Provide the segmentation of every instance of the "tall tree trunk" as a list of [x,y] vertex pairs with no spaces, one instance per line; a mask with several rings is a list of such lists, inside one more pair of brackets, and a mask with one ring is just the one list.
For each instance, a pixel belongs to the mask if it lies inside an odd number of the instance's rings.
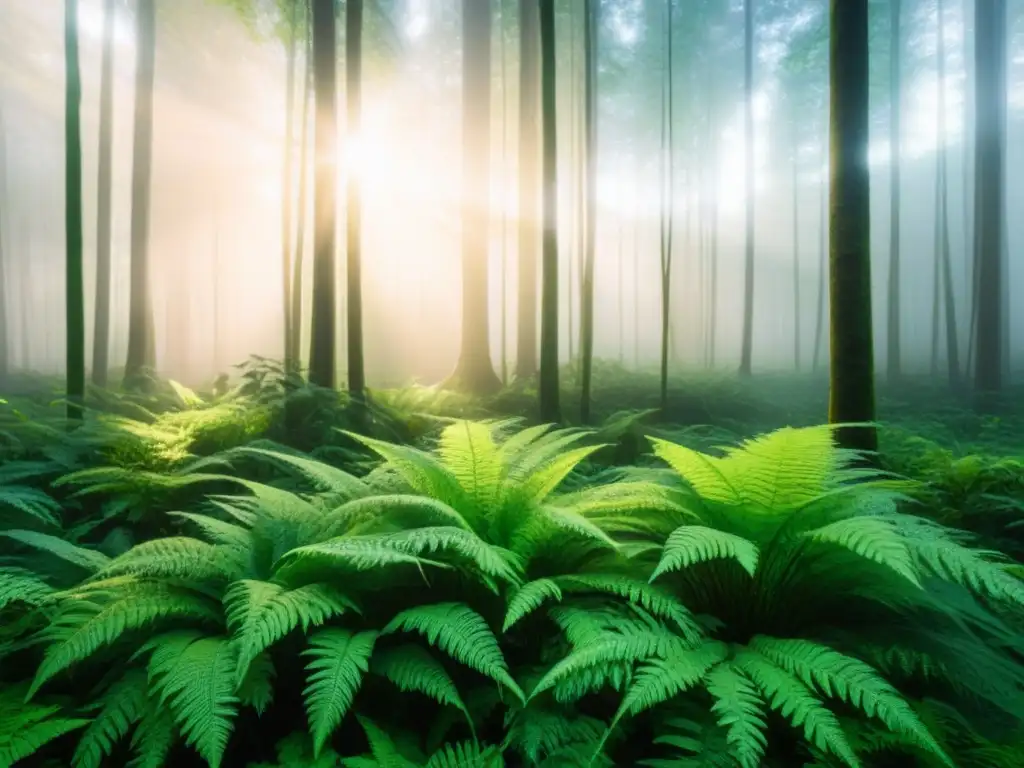
[[282,309],[285,370],[290,373],[295,367],[296,350],[293,345],[294,335],[292,331],[291,296],[292,244],[292,220],[293,216],[292,195],[295,94],[295,74],[299,10],[301,5],[301,0],[292,0],[289,22],[289,34],[286,56],[286,104],[285,135],[282,169],[282,218],[281,237],[282,259]]
[[938,214],[940,225],[939,255],[943,279],[948,378],[951,389],[956,392],[960,387],[960,367],[957,316],[952,275],[951,252],[951,242],[949,229],[947,152],[946,107],[945,30],[943,1],[938,0],[937,8],[938,68],[937,132],[939,149],[937,155],[937,184],[939,188],[940,202]]
[[307,203],[308,182],[309,116],[314,72],[312,52],[312,38],[311,23],[307,22],[307,41],[306,51],[299,162],[296,235],[293,265],[291,308],[292,315],[291,324],[292,339],[291,344],[294,356],[295,373],[296,377],[300,376],[302,339],[304,265],[306,246],[306,228],[308,216]]
[[901,0],[890,0],[890,70],[889,74],[890,90],[890,235],[887,307],[887,377],[890,384],[898,383],[901,376],[901,322],[900,318],[901,274],[900,250],[901,240],[901,144],[902,136],[901,123],[902,101],[901,74],[902,59]]
[[490,355],[488,298],[489,294],[490,178],[491,0],[463,0],[462,140],[463,148],[462,171],[462,337],[460,357],[451,381],[454,386],[474,394],[485,395],[501,390],[501,383],[494,370]]
[[540,418],[547,423],[560,421],[559,357],[558,228],[557,118],[556,105],[556,53],[554,0],[538,0],[540,10],[542,126],[543,162],[543,224],[540,369],[538,394]]
[[585,100],[586,204],[585,255],[582,272],[581,303],[581,422],[587,425],[590,421],[594,336],[594,284],[596,233],[596,210],[598,139],[597,92],[598,22],[599,0],[585,0],[584,8],[586,33],[584,58],[585,74]]
[[823,179],[820,186],[819,203],[819,281],[817,297],[815,332],[812,356],[812,371],[818,371],[824,336],[825,300],[827,292],[828,254],[827,190],[827,180]]
[[576,261],[579,252],[583,245],[583,218],[582,187],[584,183],[580,148],[581,142],[579,83],[577,56],[575,5],[569,5],[569,78],[570,84],[569,107],[569,132],[568,153],[569,175],[574,178],[570,185],[569,234],[566,245],[566,266],[567,348],[569,367],[569,375],[572,376],[576,357],[574,320],[575,310],[574,292],[577,288]]
[[975,2],[975,84],[975,258],[977,282],[975,301],[976,311],[974,384],[983,405],[988,396],[1001,390],[1003,377],[1002,352],[1003,320],[1003,241],[1006,90],[1006,1]]
[[[362,243],[361,239],[362,221],[360,177],[350,172],[347,176],[347,278],[347,345],[348,389],[353,408],[355,426],[366,427],[362,284],[361,269]],[[358,137],[361,129],[362,91],[363,0],[348,0],[346,7],[346,129],[349,142]]]
[[[635,371],[639,369],[640,330],[640,282],[639,278],[640,270],[640,216],[638,212],[634,211],[632,232],[633,236],[633,343],[633,362]],[[639,192],[639,170],[637,160],[634,156],[633,191],[633,199],[637,201]]]
[[100,96],[99,146],[97,190],[97,254],[91,382],[98,387],[107,387],[109,364],[111,297],[111,231],[113,100],[113,68],[114,58],[113,35],[116,13],[116,0],[104,0],[104,10]]
[[508,19],[505,0],[498,0],[499,17],[498,28],[500,44],[499,54],[500,58],[499,78],[501,83],[501,102],[500,121],[501,125],[500,182],[501,197],[500,214],[500,246],[499,250],[500,262],[499,282],[501,294],[500,305],[500,377],[502,385],[506,386],[508,382],[507,316],[507,224],[508,218],[506,201],[507,179],[507,132],[508,113],[507,96],[508,92],[506,40],[505,27]]
[[66,236],[66,271],[65,275],[67,418],[73,422],[82,420],[85,383],[85,327],[83,261],[82,169],[81,124],[80,116],[82,91],[78,45],[78,0],[64,0],[65,20],[65,214]]
[[[5,217],[6,211],[3,206],[8,202],[6,167],[6,132],[2,109],[0,104],[0,386],[3,386],[11,371],[14,342],[13,324],[10,317],[8,299],[9,294],[8,287],[11,276],[15,271],[5,260],[5,236],[10,219]],[[18,364],[27,371],[28,345],[22,342],[19,346]],[[23,314],[20,331],[23,336],[27,325],[24,321],[24,313],[28,304],[28,294],[23,292],[19,305]]]
[[740,375],[750,375],[752,366],[754,291],[754,275],[755,197],[754,171],[753,68],[753,45],[754,41],[753,4],[754,0],[744,0],[745,24],[745,49],[744,72],[745,103],[744,107],[745,129],[745,177],[746,189],[745,212],[745,251],[743,325],[740,370]]
[[312,384],[330,389],[335,386],[336,362],[336,236],[335,232],[337,189],[337,104],[336,81],[337,53],[335,0],[311,0],[312,6],[314,83],[316,110],[314,134],[314,248],[309,379]]
[[[865,161],[869,138],[868,61],[868,0],[831,0],[830,104],[830,299],[831,349],[829,419],[832,424],[868,423],[875,419],[871,294],[869,169]],[[837,438],[844,447],[867,451],[877,450],[877,434],[874,426],[840,427]]]
[[661,243],[660,256],[661,322],[660,377],[660,406],[664,414],[668,406],[668,376],[673,240],[674,218],[673,213],[674,191],[674,138],[673,123],[674,113],[673,40],[672,29],[673,17],[671,0],[665,0],[665,48],[666,62],[662,84],[662,116],[661,151],[662,173],[660,215],[660,231]]
[[537,269],[541,232],[540,190],[541,180],[541,87],[540,25],[538,0],[520,0],[520,75],[519,146],[519,218],[516,378],[526,380],[537,374]]
[[130,272],[130,299],[127,355],[124,384],[127,388],[148,387],[148,379],[143,373],[155,367],[154,324],[150,277],[150,256],[149,247],[153,114],[153,90],[155,71],[155,0],[139,0],[137,8],[135,103],[133,153]]
[[794,367],[798,373],[801,368],[801,312],[800,271],[801,267],[800,256],[799,201],[799,136],[795,120],[791,125],[792,131],[792,226],[793,244],[793,290],[794,350]]

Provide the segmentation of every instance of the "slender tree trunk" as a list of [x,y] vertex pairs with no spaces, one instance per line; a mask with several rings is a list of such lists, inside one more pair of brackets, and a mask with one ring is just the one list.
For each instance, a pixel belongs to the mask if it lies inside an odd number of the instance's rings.
[[501,84],[501,111],[500,115],[501,129],[501,163],[500,186],[501,193],[500,218],[500,274],[499,278],[501,295],[500,306],[500,376],[502,385],[506,386],[508,382],[507,317],[507,227],[508,216],[506,202],[507,178],[507,128],[508,114],[507,95],[508,91],[506,43],[505,27],[507,22],[505,0],[498,0],[499,16],[498,28],[500,44],[500,63],[499,76]]
[[490,172],[491,0],[463,0],[463,102],[462,106],[463,132],[462,188],[464,201],[462,211],[462,340],[459,361],[450,383],[461,389],[479,395],[486,395],[500,390],[502,384],[494,371],[489,348],[488,270],[490,234]]
[[751,374],[752,366],[754,292],[755,204],[754,171],[753,70],[753,46],[754,42],[753,27],[753,0],[744,0],[745,22],[745,53],[744,70],[745,104],[744,108],[745,126],[745,175],[746,189],[745,212],[745,253],[743,323],[740,374],[747,376]]
[[307,38],[304,87],[303,96],[299,164],[296,234],[293,269],[291,307],[292,317],[291,324],[292,340],[291,344],[294,354],[295,376],[299,377],[301,369],[301,359],[303,316],[303,294],[306,229],[308,214],[307,206],[308,176],[309,120],[314,68],[313,66],[311,25],[307,23]]
[[[830,103],[830,221],[830,296],[831,350],[829,418],[831,424],[865,424],[875,419],[870,260],[870,200],[869,171],[866,162],[869,137],[868,60],[868,0],[831,0]],[[868,451],[877,450],[877,434],[874,426],[840,427],[837,438],[844,447]]]
[[799,145],[797,125],[794,121],[792,125],[792,225],[793,247],[793,296],[794,308],[793,312],[794,328],[794,367],[798,373],[801,368],[801,303],[800,280],[801,265],[800,254],[799,203]]
[[585,253],[581,290],[581,422],[587,425],[590,421],[594,336],[594,284],[596,233],[596,211],[598,136],[597,93],[597,60],[598,54],[599,0],[585,0],[584,8],[585,18],[585,118],[586,134],[585,138],[586,156],[586,208]]
[[116,0],[104,0],[104,12],[100,96],[99,146],[97,192],[97,254],[92,365],[92,383],[98,387],[106,387],[109,367],[111,280],[111,230],[113,99],[113,68],[114,58],[113,33],[116,15]]
[[[6,132],[2,109],[0,104],[0,387],[5,384],[13,364],[12,356],[15,338],[9,313],[8,292],[9,281],[16,270],[6,263],[5,238],[10,218],[5,218],[6,211],[4,205],[8,203],[6,165]],[[19,345],[17,362],[24,369],[28,370],[28,345],[23,341]],[[19,331],[22,336],[26,333],[27,323],[23,317],[28,304],[28,294],[23,292],[19,304],[22,314]]]
[[139,0],[137,8],[136,64],[131,233],[130,301],[127,358],[125,369],[125,387],[149,387],[144,372],[155,368],[154,324],[150,277],[150,259],[149,244],[153,114],[153,88],[155,72],[155,0]]
[[[347,273],[346,277],[347,297],[347,347],[348,389],[353,408],[354,425],[366,427],[362,281],[362,237],[361,179],[353,172],[347,176],[347,242]],[[348,0],[345,7],[346,31],[346,127],[349,142],[359,136],[361,130],[362,90],[363,0]]]
[[337,104],[336,81],[337,51],[335,5],[334,0],[312,0],[314,84],[316,107],[314,151],[315,172],[314,209],[314,248],[309,379],[312,384],[329,389],[335,386],[336,364],[336,236],[335,231],[337,188]]
[[576,357],[574,320],[575,316],[574,292],[577,287],[576,258],[583,245],[583,218],[582,187],[584,182],[580,155],[581,129],[579,120],[580,106],[577,55],[575,5],[569,5],[569,48],[570,52],[569,71],[570,88],[569,107],[569,144],[567,153],[570,173],[574,178],[570,186],[571,191],[569,219],[569,234],[566,251],[566,278],[567,336],[569,375],[572,376]]
[[537,267],[541,233],[540,189],[541,177],[540,28],[538,0],[520,0],[520,100],[519,123],[519,229],[516,379],[531,379],[537,372],[537,346],[538,342],[537,319]]
[[624,320],[625,314],[624,302],[625,298],[624,279],[625,235],[625,225],[623,213],[621,173],[620,180],[617,186],[617,204],[616,208],[617,226],[617,244],[618,248],[617,259],[617,298],[618,320],[618,359],[620,368],[624,366],[624,354],[625,332]]
[[983,405],[988,396],[1001,391],[1003,376],[1002,346],[1003,326],[1003,241],[1006,90],[1006,0],[975,3],[975,206],[975,257],[977,284],[975,301],[976,311],[974,384]]
[[291,296],[292,242],[292,195],[295,94],[295,73],[298,25],[298,18],[301,0],[293,0],[289,21],[289,36],[286,55],[286,104],[285,137],[282,170],[282,224],[281,231],[282,263],[282,309],[284,344],[284,358],[285,370],[290,373],[293,369],[296,350],[293,345],[294,335],[291,328],[292,318],[290,305]]
[[[635,211],[633,223],[633,335],[633,355],[634,369],[639,370],[640,328],[640,282],[639,278],[640,270],[640,217]],[[633,193],[633,199],[637,201],[639,192],[639,173],[636,158],[634,158]]]
[[542,272],[541,345],[539,385],[539,404],[540,418],[547,423],[560,421],[559,359],[558,298],[558,201],[556,84],[557,80],[554,0],[539,0],[540,10],[542,123],[543,165],[543,204],[544,208]]
[[[719,239],[719,176],[717,169],[713,165],[711,175],[711,195],[709,216],[710,220],[709,267],[708,335],[708,367],[713,370],[716,366],[717,334],[718,263]],[[712,149],[711,158],[718,158],[718,140],[713,138],[711,143]]]
[[938,0],[937,12],[938,26],[938,83],[939,87],[937,108],[938,114],[938,168],[937,179],[940,192],[939,220],[940,224],[940,257],[943,279],[948,378],[950,387],[954,392],[960,390],[960,367],[957,316],[952,273],[948,201],[948,161],[946,120],[945,31],[943,1]]
[[674,111],[673,42],[672,29],[673,17],[671,0],[665,0],[665,43],[666,65],[663,75],[661,154],[662,168],[660,233],[661,237],[660,266],[661,288],[661,338],[660,361],[660,406],[664,414],[668,406],[668,377],[671,287],[674,219],[673,213],[674,191],[674,138],[673,125]]
[[902,101],[901,75],[902,59],[901,0],[890,0],[890,108],[891,112],[890,127],[890,235],[887,307],[887,377],[890,384],[898,383],[902,374],[900,299],[901,293],[901,263],[900,259],[901,229],[900,215],[901,209],[901,146],[902,134],[901,123]]
[[85,327],[83,261],[82,170],[81,125],[80,115],[82,90],[78,46],[78,0],[64,0],[65,18],[65,208],[66,240],[66,353],[67,417],[72,423],[83,419],[83,405],[85,385]]

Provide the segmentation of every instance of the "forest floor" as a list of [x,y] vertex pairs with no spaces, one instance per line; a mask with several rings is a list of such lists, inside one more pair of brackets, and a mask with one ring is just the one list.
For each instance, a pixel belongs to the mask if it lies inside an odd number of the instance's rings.
[[[148,395],[94,389],[85,423],[68,431],[56,382],[26,375],[10,381],[0,402],[0,765],[329,767],[337,764],[485,768],[633,764],[663,755],[651,740],[660,735],[690,756],[671,765],[962,765],[964,768],[1010,768],[1024,763],[1024,388],[1011,389],[997,415],[976,413],[938,384],[909,378],[899,389],[880,387],[880,459],[882,470],[912,483],[894,486],[884,475],[847,492],[830,525],[804,532],[846,548],[871,567],[862,572],[841,557],[831,565],[846,575],[829,584],[829,570],[802,584],[792,574],[819,574],[822,554],[790,551],[785,581],[772,582],[779,544],[759,528],[766,514],[792,525],[794,510],[784,499],[826,497],[845,482],[842,456],[815,430],[828,413],[825,375],[763,374],[750,378],[696,373],[670,380],[669,407],[660,411],[657,375],[599,362],[590,436],[516,432],[534,421],[537,393],[514,385],[486,401],[418,385],[372,392],[372,440],[350,434],[349,405],[344,393],[286,386],[273,362],[254,360],[241,367],[241,383],[228,394],[194,392],[173,382],[157,381]],[[663,629],[706,638],[696,699],[661,690],[603,742],[626,683],[672,658],[635,650],[631,675],[615,677],[624,658],[604,657],[600,674],[572,655],[601,637],[596,624],[567,627],[571,611],[587,613],[590,599],[625,601]],[[551,682],[554,698],[525,706],[541,688],[536,669],[551,675],[572,656],[583,677]],[[632,554],[608,572],[579,541],[611,541]],[[826,674],[841,704],[839,721],[807,697]],[[661,529],[670,513],[703,505],[704,524]],[[434,576],[426,586],[414,576],[425,568],[451,568],[486,590]],[[562,409],[567,423],[579,412],[572,370],[564,371]],[[388,642],[392,634],[420,634],[428,643],[412,655]],[[739,489],[741,519],[713,511],[722,499]],[[867,729],[855,716],[877,700],[883,728]],[[720,450],[762,435],[770,437],[722,460]],[[687,568],[699,582],[667,581],[659,573]],[[770,681],[760,663],[780,664],[794,675]],[[420,693],[437,702],[424,733]],[[817,672],[804,652],[836,654]],[[804,741],[775,720],[807,724]],[[523,417],[493,433],[481,421]],[[770,650],[765,641],[827,643]],[[535,615],[547,600],[559,605],[541,625]],[[537,683],[531,697],[492,698]],[[879,591],[870,607],[859,604],[866,586]],[[551,529],[520,521],[550,514]],[[669,734],[686,715],[690,736]],[[449,715],[460,712],[476,725],[462,728]],[[697,657],[676,657],[671,669],[682,670]],[[900,592],[911,582],[929,599]],[[846,680],[851,663],[872,665]],[[646,583],[660,578],[673,598]],[[403,692],[378,688],[374,674]],[[951,694],[965,686],[970,705]],[[890,646],[896,658],[868,650]]]

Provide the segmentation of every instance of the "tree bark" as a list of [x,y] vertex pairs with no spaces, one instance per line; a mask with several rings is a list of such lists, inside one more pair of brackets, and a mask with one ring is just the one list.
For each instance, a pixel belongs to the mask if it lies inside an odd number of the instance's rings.
[[336,81],[337,53],[335,0],[312,0],[314,82],[316,113],[314,132],[314,248],[309,379],[313,385],[334,389],[336,370],[336,236],[335,232],[337,191],[337,104]]
[[890,108],[891,112],[890,129],[890,235],[887,307],[887,377],[890,384],[898,383],[902,373],[900,301],[901,293],[900,279],[901,275],[900,249],[901,241],[900,205],[901,185],[901,141],[902,137],[901,122],[902,100],[901,77],[902,48],[901,13],[902,0],[890,0]]
[[97,189],[97,254],[92,363],[91,377],[93,384],[105,388],[108,382],[111,302],[112,154],[113,110],[113,70],[114,58],[113,33],[116,15],[116,0],[105,0],[102,45],[98,170]]
[[975,236],[976,294],[974,304],[976,309],[974,386],[979,396],[979,405],[985,406],[991,396],[1002,389],[1003,281],[1003,242],[1006,85],[1006,11],[1005,0],[991,0],[975,4]]
[[516,378],[523,380],[532,378],[537,372],[537,348],[538,344],[537,311],[538,254],[541,239],[540,180],[541,173],[540,76],[540,25],[538,0],[520,0],[520,103],[519,126],[519,231]]
[[[365,379],[364,356],[361,245],[362,216],[360,180],[356,174],[348,173],[347,180],[347,363],[348,392],[353,406],[354,424],[366,427]],[[350,141],[359,135],[361,129],[362,91],[363,0],[348,0],[346,7],[346,107],[347,135]]]
[[740,375],[750,375],[752,371],[753,323],[754,299],[754,258],[755,214],[753,89],[753,0],[744,0],[745,22],[745,44],[744,77],[745,101],[744,107],[745,127],[745,179],[746,183],[745,218],[745,250],[743,319]]
[[668,406],[668,372],[670,333],[671,288],[674,220],[673,211],[674,185],[674,137],[673,128],[674,106],[673,94],[674,86],[673,67],[672,0],[665,0],[665,47],[666,63],[663,75],[661,152],[662,172],[660,215],[660,236],[661,240],[660,261],[661,316],[660,379],[659,400],[661,409],[664,413]]
[[154,322],[150,279],[150,256],[149,247],[151,190],[153,111],[153,90],[155,71],[155,0],[139,0],[137,8],[136,62],[131,231],[130,300],[127,356],[124,383],[125,387],[147,389],[149,385],[148,375],[155,366]]
[[77,0],[65,0],[65,140],[66,302],[66,353],[67,417],[71,423],[82,420],[85,383],[85,316],[84,306],[81,121],[80,115],[82,90],[79,59],[78,40]]
[[594,336],[594,290],[597,174],[598,139],[597,92],[598,21],[599,5],[598,0],[585,0],[584,8],[586,33],[584,57],[585,75],[585,123],[586,171],[585,252],[581,288],[581,423],[586,424],[590,423]]
[[459,361],[450,382],[455,387],[477,395],[488,395],[501,389],[501,383],[492,364],[489,345],[489,312],[490,174],[491,0],[463,0],[463,78],[462,241],[462,337]]
[[554,0],[538,0],[540,7],[541,66],[543,171],[543,206],[544,210],[542,264],[541,347],[539,384],[539,402],[540,418],[547,423],[560,421],[559,358],[558,266],[557,143],[555,27]]
[[282,261],[282,304],[284,364],[286,372],[291,373],[295,366],[296,350],[293,345],[291,302],[292,239],[292,223],[293,215],[292,196],[295,94],[295,70],[298,24],[298,18],[301,0],[293,0],[289,20],[289,35],[286,54],[286,108],[284,149],[282,167],[282,214],[281,237]]
[[875,409],[871,297],[869,174],[867,159],[869,134],[868,65],[868,0],[831,0],[830,101],[830,308],[831,336],[829,422],[840,425],[859,424],[838,428],[838,440],[845,447],[865,451],[877,451],[877,435],[874,427]]

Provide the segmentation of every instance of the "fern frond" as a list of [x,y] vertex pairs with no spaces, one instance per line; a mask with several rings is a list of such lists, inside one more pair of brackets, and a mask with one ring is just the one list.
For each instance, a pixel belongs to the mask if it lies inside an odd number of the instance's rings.
[[439,442],[439,454],[441,461],[472,500],[483,509],[492,508],[498,504],[504,470],[499,450],[494,438],[495,425],[491,423],[460,420],[442,430]]
[[556,581],[565,591],[585,591],[590,590],[622,597],[632,603],[641,607],[653,616],[670,621],[679,629],[685,639],[691,642],[697,642],[701,633],[698,624],[688,609],[672,595],[644,582],[627,576],[598,574],[582,574],[578,575],[559,577]]
[[910,737],[921,747],[952,767],[952,762],[904,698],[874,669],[862,661],[845,655],[825,646],[802,640],[788,640],[758,636],[751,640],[749,647],[798,679],[807,686],[818,690],[824,695],[840,698],[871,717],[876,717],[892,731]]
[[357,477],[330,465],[307,457],[249,446],[243,446],[230,450],[229,454],[247,455],[269,459],[275,463],[295,469],[319,490],[342,500],[358,498],[366,494],[368,490],[364,482]]
[[224,598],[228,627],[232,632],[237,655],[236,682],[240,683],[253,659],[300,625],[304,634],[312,626],[318,626],[347,610],[355,610],[356,606],[333,587],[325,584],[311,584],[291,589],[277,583],[245,579],[233,583],[226,592]]
[[661,558],[650,578],[652,582],[663,574],[689,567],[697,563],[726,558],[736,560],[745,571],[752,577],[756,571],[760,551],[754,543],[740,536],[709,527],[688,525],[678,528],[670,534],[665,544]]
[[140,543],[116,558],[96,573],[96,578],[100,579],[122,575],[132,575],[140,577],[163,578],[199,582],[226,579],[232,577],[234,558],[229,556],[237,551],[189,537],[162,537]]
[[332,510],[327,517],[328,526],[334,536],[346,529],[354,532],[359,525],[372,529],[383,522],[406,527],[420,527],[426,525],[450,526],[468,530],[473,530],[461,513],[442,501],[427,497],[405,494],[383,494],[352,500]]
[[148,669],[151,686],[161,702],[168,705],[187,745],[193,746],[212,768],[219,768],[231,733],[239,702],[235,694],[235,654],[230,642],[224,637],[205,637],[193,632],[177,632],[162,636],[154,645]]
[[909,549],[905,540],[898,532],[893,522],[884,518],[859,516],[839,520],[822,527],[804,533],[803,535],[817,542],[829,543],[846,549],[864,558],[875,562],[892,570],[916,586],[920,587],[919,577]]
[[170,709],[157,703],[151,698],[146,712],[141,719],[132,736],[131,746],[134,756],[127,768],[165,768],[167,757],[178,737],[178,733],[172,713]]
[[5,702],[0,704],[0,767],[9,768],[29,757],[50,742],[70,732],[88,725],[89,721],[84,719],[53,717],[60,711],[59,707],[31,705],[23,705],[17,710],[9,709]]
[[756,686],[729,661],[717,666],[708,673],[705,680],[706,688],[714,700],[712,711],[716,717],[718,725],[726,730],[726,741],[740,768],[759,768],[767,746],[765,704]]
[[734,480],[723,472],[720,466],[721,459],[703,454],[687,447],[654,437],[648,436],[648,440],[652,443],[654,454],[668,464],[677,473],[705,500],[735,506],[743,505],[744,499],[739,488],[734,484]]
[[140,669],[131,669],[105,693],[100,702],[100,711],[79,740],[72,762],[74,768],[101,768],[103,762],[113,751],[117,743],[127,735],[131,729],[143,716],[147,710],[149,690],[147,674]]
[[78,546],[60,537],[33,531],[23,530],[0,531],[0,536],[4,536],[24,545],[46,553],[92,573],[110,563],[110,558],[102,553],[88,548]]
[[505,747],[521,754],[530,765],[538,764],[546,757],[570,747],[578,747],[580,752],[589,758],[607,727],[602,721],[567,710],[563,710],[535,704],[515,712],[508,726]]
[[472,720],[454,682],[443,665],[426,650],[416,645],[406,645],[380,651],[373,657],[370,669],[374,673],[385,677],[403,692],[415,691],[429,697],[442,705],[454,707],[464,714],[471,730],[474,728]]
[[20,602],[33,606],[38,605],[54,591],[47,583],[29,571],[19,568],[5,567],[0,569],[0,610],[13,602]]
[[431,646],[435,646],[456,660],[506,687],[521,701],[525,701],[525,696],[511,675],[497,640],[483,617],[464,604],[456,603],[439,603],[411,608],[396,615],[381,633],[386,635],[399,631],[417,632],[423,636]]
[[513,593],[509,601],[503,625],[502,632],[507,632],[515,623],[536,610],[547,600],[553,600],[559,603],[562,599],[562,591],[556,582],[550,579],[542,578],[524,584]]
[[261,716],[272,702],[274,694],[273,681],[276,673],[269,652],[262,652],[251,660],[245,674],[237,688],[236,694],[242,706],[252,706],[256,711]]
[[339,629],[324,629],[311,636],[308,649],[302,653],[311,659],[306,666],[308,677],[304,695],[314,748],[314,756],[318,757],[325,744],[350,708],[369,666],[369,662],[377,636],[374,632],[354,633]]
[[795,727],[803,729],[804,737],[817,749],[835,756],[850,768],[860,768],[861,764],[837,718],[812,692],[803,682],[759,654],[749,651],[740,651],[734,661],[735,667],[752,680],[773,710],[777,711]]
[[484,747],[475,743],[459,743],[445,745],[442,749],[430,756],[424,768],[504,768],[505,762],[499,750],[494,747]]
[[56,527],[60,526],[59,514],[61,510],[60,504],[46,493],[36,488],[14,485],[0,485],[0,507],[8,507],[47,526]]
[[461,503],[465,496],[465,492],[457,479],[443,463],[428,453],[411,447],[392,444],[346,431],[345,434],[375,452],[391,465],[416,492],[441,501],[457,509],[463,508]]

